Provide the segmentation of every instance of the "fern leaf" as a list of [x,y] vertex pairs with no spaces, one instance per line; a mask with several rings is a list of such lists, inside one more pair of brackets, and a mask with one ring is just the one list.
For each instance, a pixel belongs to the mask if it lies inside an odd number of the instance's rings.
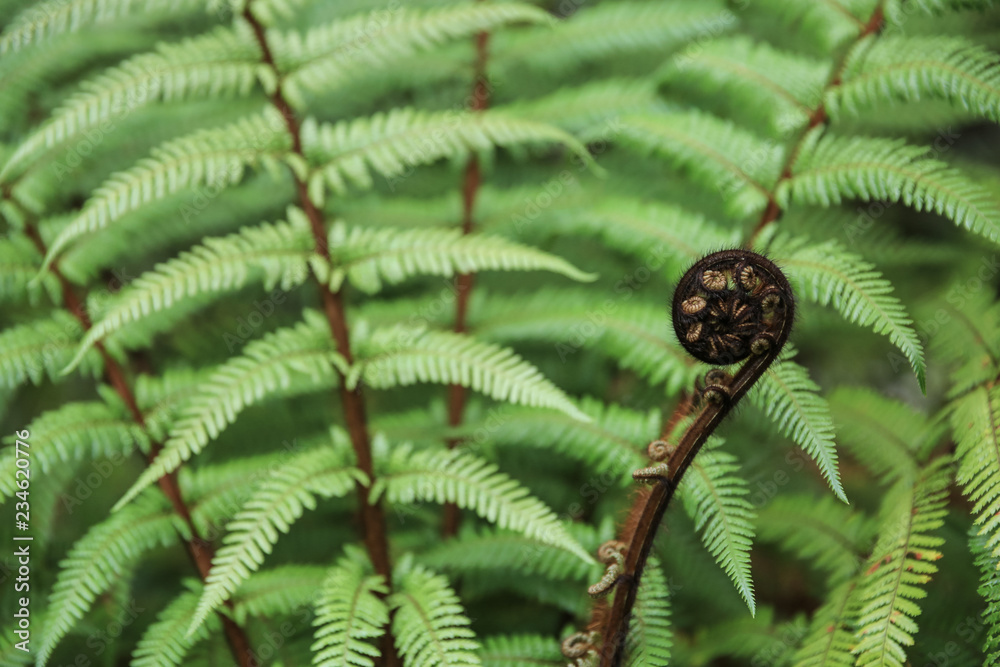
[[[70,402],[57,409],[47,411],[26,426],[32,437],[30,454],[33,465],[37,465],[42,473],[48,473],[54,466],[86,459],[111,459],[115,463],[103,462],[101,466],[109,471],[105,477],[130,454],[136,445],[144,449],[148,444],[148,439],[144,432],[120,410],[115,410],[103,402]],[[5,439],[9,444],[0,454],[0,462],[14,468],[15,452],[13,436]],[[13,474],[0,479],[0,499],[11,496],[17,489]]]
[[[33,281],[38,272],[41,261],[38,251],[29,239],[20,235],[12,235],[0,241],[0,302],[17,303],[27,301],[32,304],[36,304],[41,291]],[[54,276],[49,276],[43,283],[45,293],[57,304],[61,301],[59,286]]]
[[376,389],[381,389],[427,382],[446,384],[460,384],[498,400],[530,406],[557,409],[585,422],[589,419],[562,391],[542,375],[540,371],[507,348],[479,341],[469,336],[447,332],[438,332],[401,325],[376,331],[359,342],[356,363],[352,369],[349,384],[360,381]]
[[855,638],[851,627],[857,614],[856,583],[853,579],[841,584],[827,595],[825,603],[816,611],[810,623],[809,630],[793,657],[795,667],[854,667],[856,657],[853,653]]
[[[46,377],[55,381],[60,379],[60,369],[69,362],[82,334],[82,326],[68,311],[58,310],[51,313],[45,318],[23,325],[10,327],[0,333],[0,386],[11,389],[17,388],[28,380],[37,385]],[[104,366],[98,352],[94,351],[82,357],[80,368],[87,375],[96,376]]]
[[213,616],[193,635],[185,635],[184,631],[196,607],[200,594],[201,583],[192,584],[192,589],[181,594],[159,613],[156,621],[147,628],[133,653],[132,667],[172,667],[187,664],[186,658],[188,650],[197,642],[218,634],[221,630],[218,618]]
[[767,131],[768,136],[783,136],[808,122],[813,110],[818,106],[820,93],[826,81],[829,66],[822,62],[780,51],[745,37],[733,37],[704,44],[696,55],[674,57],[661,72],[661,85],[668,93],[693,97],[697,95],[712,104],[711,100],[725,99],[723,111]]
[[203,3],[197,0],[149,0],[140,3],[133,0],[45,0],[34,4],[13,18],[0,37],[0,55],[13,53],[42,41],[64,34],[78,31],[86,27],[108,24],[138,13],[163,16],[187,14],[202,7]]
[[925,99],[945,99],[955,107],[1000,123],[1000,71],[993,52],[966,39],[949,37],[887,36],[874,40],[871,44],[853,51],[844,69],[841,83],[828,94],[825,105],[834,118],[840,113],[856,115],[886,103],[899,102],[914,102]]
[[246,346],[244,353],[221,365],[195,393],[170,430],[170,435],[157,457],[113,509],[120,509],[146,487],[198,452],[235,420],[238,414],[249,406],[272,398],[309,392],[330,387],[337,381],[336,368],[346,370],[346,363],[332,348],[333,344],[326,322],[318,313],[306,311],[306,321],[296,326],[278,330]]
[[392,631],[397,648],[407,667],[429,667],[478,666],[482,664],[475,652],[480,648],[460,601],[444,577],[418,565],[411,568],[399,566],[394,574],[394,592],[387,601],[393,610]]
[[672,641],[672,632],[670,624],[670,595],[668,583],[656,556],[651,556],[645,567],[637,594],[634,613],[630,622],[628,667],[661,667],[670,664]]
[[561,652],[559,643],[552,638],[539,635],[504,635],[485,638],[480,653],[483,667],[524,667],[529,666],[564,667],[566,660]]
[[619,142],[638,153],[655,155],[688,176],[692,182],[723,197],[725,210],[737,220],[762,211],[771,199],[769,189],[777,180],[781,169],[782,149],[772,141],[762,139],[730,123],[696,111],[657,114],[631,115],[623,118]]
[[368,573],[362,565],[352,558],[342,558],[329,573],[323,582],[316,600],[315,635],[313,663],[317,667],[340,667],[350,665],[361,667],[375,667],[374,658],[380,657],[380,650],[370,642],[383,636],[389,623],[389,608],[383,598],[389,591],[382,576]]
[[1000,557],[1000,519],[997,508],[1000,497],[1000,388],[983,386],[976,388],[953,402],[950,407],[950,420],[956,444],[955,458],[957,463],[956,480],[962,487],[963,494],[974,504],[971,511],[975,518],[979,534],[985,537],[982,546],[994,558]]
[[162,495],[157,493],[144,496],[124,511],[114,514],[92,527],[73,547],[61,563],[45,615],[40,626],[37,657],[38,665],[43,667],[58,643],[83,616],[97,597],[142,559],[145,552],[159,545],[167,545],[176,539],[177,533],[186,534],[186,528],[177,516],[171,513]]
[[324,498],[343,496],[354,488],[355,482],[367,485],[367,479],[361,471],[349,465],[343,449],[327,446],[303,453],[275,470],[255,491],[228,525],[228,533],[223,540],[224,545],[216,554],[197,608],[191,618],[187,633],[195,632],[211,612],[223,604],[245,579],[261,565],[281,533],[287,533],[292,525],[306,510],[316,508],[316,496]]
[[678,488],[688,514],[694,519],[696,530],[700,531],[704,545],[731,579],[753,615],[756,610],[750,568],[750,553],[753,535],[754,508],[746,498],[749,492],[745,481],[731,474],[740,468],[734,456],[720,449],[720,440],[711,441],[694,461]]
[[[273,41],[279,70],[286,73],[282,83],[282,90],[293,104],[300,107],[305,105],[304,92],[326,92],[341,86],[350,79],[412,56],[421,51],[434,49],[447,41],[460,39],[484,31],[491,32],[510,23],[542,23],[551,21],[549,15],[537,8],[521,3],[492,4],[464,4],[427,10],[398,7],[391,12],[383,10],[336,21],[310,30],[303,35],[294,32],[269,34],[269,41]],[[379,29],[372,35],[371,25],[378,25]]]
[[948,459],[941,457],[921,470],[916,481],[902,479],[886,494],[879,538],[858,589],[859,601],[855,652],[858,666],[874,664],[901,667],[907,662],[905,647],[912,645],[917,626],[913,619],[920,614],[920,607],[913,601],[923,598],[927,593],[920,587],[929,582],[937,567],[934,562],[942,557],[936,549],[945,540],[930,534],[943,525],[946,513],[947,491],[952,478]]
[[243,119],[227,127],[198,131],[188,136],[166,143],[129,170],[114,175],[95,191],[81,211],[62,231],[50,246],[42,269],[47,269],[55,257],[80,236],[105,228],[127,213],[135,210],[147,203],[184,189],[207,184],[219,189],[239,183],[247,166],[259,163],[272,168],[290,149],[290,139],[280,114],[269,106],[263,113]]
[[317,582],[322,582],[329,568],[318,565],[285,565],[256,573],[240,585],[233,597],[233,616],[237,623],[244,625],[247,619],[253,617],[270,617],[290,614],[297,610],[301,610],[313,604],[317,594]]
[[188,39],[176,44],[159,44],[154,53],[141,54],[80,84],[79,90],[61,104],[47,121],[27,136],[17,147],[0,172],[0,182],[23,169],[44,150],[79,137],[92,128],[118,124],[124,116],[160,100],[173,101],[209,96],[216,98],[248,95],[253,88],[260,63],[259,50],[248,27],[219,28],[206,35]]
[[926,366],[920,340],[903,306],[892,293],[892,286],[873,266],[834,241],[812,246],[792,241],[779,242],[774,252],[797,292],[824,306],[831,304],[849,321],[872,329],[877,333],[886,335],[909,360],[917,378],[921,391],[925,391],[926,379]]
[[340,195],[348,192],[348,182],[361,189],[373,189],[372,171],[386,179],[390,187],[412,167],[429,164],[441,158],[459,158],[471,152],[491,150],[495,146],[511,146],[525,144],[554,143],[564,146],[588,163],[592,161],[585,147],[577,139],[553,126],[509,117],[496,112],[474,113],[437,112],[431,113],[406,109],[397,109],[386,113],[331,125],[321,125],[309,118],[302,126],[303,147],[311,162],[318,166],[309,180],[309,194],[316,203],[324,201],[324,184]]
[[899,140],[864,137],[844,138],[824,135],[815,130],[805,142],[793,169],[793,176],[781,183],[776,193],[777,201],[784,208],[791,202],[828,206],[841,203],[845,199],[859,199],[863,201],[884,200],[903,203],[919,211],[932,211],[950,219],[956,224],[992,240],[1000,238],[1000,207],[988,191],[971,180],[967,175],[943,162],[924,157],[927,148],[909,145]]
[[386,473],[378,475],[371,492],[371,502],[376,502],[384,492],[388,501],[394,503],[412,503],[422,499],[442,503],[452,502],[464,509],[470,509],[497,526],[521,533],[528,537],[567,550],[589,564],[594,560],[573,538],[552,511],[511,478],[499,472],[496,466],[470,454],[458,450],[413,452],[407,447],[398,447],[393,450]]
[[759,540],[781,544],[783,548],[796,554],[804,562],[829,574],[831,583],[840,583],[851,577],[858,570],[860,555],[868,552],[875,528],[863,515],[827,497],[817,499],[810,494],[783,494],[770,500],[760,512],[757,524]]
[[810,378],[807,370],[790,360],[796,352],[787,346],[779,363],[775,364],[753,388],[750,397],[754,404],[775,422],[781,432],[789,436],[806,451],[815,462],[834,494],[843,502],[848,502],[840,480],[834,436],[834,428],[828,404],[818,393],[819,387]]
[[118,296],[84,337],[74,359],[66,369],[71,370],[87,351],[100,340],[151,314],[171,308],[175,303],[212,293],[232,291],[259,280],[269,292],[278,284],[285,292],[302,283],[308,277],[308,260],[314,253],[314,243],[304,214],[297,209],[289,209],[289,223],[267,224],[248,228],[226,237],[211,239],[140,276]]
[[983,663],[984,667],[995,667],[1000,661],[1000,562],[985,546],[985,536],[974,534],[979,531],[972,530],[969,539],[969,546],[981,575],[981,582],[978,592],[985,601],[987,606],[981,615],[986,625],[986,636],[983,647],[983,651],[986,655]]
[[693,383],[700,370],[672,336],[665,335],[663,306],[632,300],[633,292],[621,281],[616,289],[618,293],[629,295],[627,300],[609,299],[595,306],[593,295],[582,291],[543,289],[531,295],[491,296],[482,309],[473,314],[477,335],[488,339],[499,341],[543,340],[553,342],[560,361],[565,361],[584,348],[593,348],[613,358],[624,368],[633,370],[654,386],[665,385],[666,394],[674,394]]
[[335,223],[329,233],[329,245],[332,267],[329,283],[332,290],[337,291],[345,278],[365,293],[374,294],[381,290],[383,281],[392,284],[400,283],[416,275],[439,275],[449,277],[457,273],[476,273],[488,270],[548,270],[582,282],[594,280],[597,276],[580,271],[564,260],[548,253],[500,238],[476,234],[463,234],[461,230],[349,228],[342,223]]

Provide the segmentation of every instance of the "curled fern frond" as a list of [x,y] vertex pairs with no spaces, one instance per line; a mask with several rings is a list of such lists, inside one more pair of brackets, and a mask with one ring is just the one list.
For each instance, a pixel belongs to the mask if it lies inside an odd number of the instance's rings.
[[348,227],[342,223],[334,223],[329,235],[329,249],[332,267],[329,284],[331,290],[338,290],[345,279],[366,293],[373,294],[381,290],[383,281],[394,285],[417,275],[440,275],[449,277],[457,273],[477,273],[486,270],[547,270],[581,281],[593,281],[597,276],[581,271],[562,259],[551,254],[497,237],[474,234],[463,234],[461,230],[411,229],[373,229],[361,227]]
[[792,170],[793,176],[781,183],[776,194],[779,204],[786,208],[791,202],[832,206],[848,199],[867,201],[883,200],[903,203],[919,211],[932,211],[950,219],[956,224],[991,240],[1000,239],[1000,206],[991,194],[957,169],[941,161],[925,157],[927,149],[897,140],[865,137],[838,137],[815,131],[806,141]]
[[471,628],[469,620],[458,597],[450,587],[446,579],[419,565],[408,567],[401,565],[394,574],[394,592],[387,601],[393,610],[392,631],[398,651],[408,667],[439,667],[480,666],[481,662],[476,652],[480,647]]
[[579,545],[552,511],[544,503],[530,495],[528,490],[506,475],[498,471],[496,466],[473,455],[456,450],[412,452],[408,447],[396,447],[387,462],[385,472],[377,476],[371,492],[372,503],[384,494],[390,503],[412,503],[419,500],[428,500],[440,503],[452,502],[465,509],[470,509],[499,527],[522,533],[528,537],[566,550],[588,563],[594,562],[590,554]]
[[244,353],[219,366],[196,391],[191,401],[181,412],[169,432],[170,436],[157,457],[116,505],[119,510],[142,490],[198,452],[235,420],[239,413],[254,403],[280,396],[288,396],[328,388],[336,382],[337,367],[346,371],[346,362],[334,351],[326,321],[317,313],[306,311],[306,321],[296,326],[278,330],[246,346]]
[[352,385],[361,382],[377,389],[381,389],[427,382],[446,384],[460,384],[498,400],[530,406],[556,409],[583,421],[589,420],[563,392],[542,375],[538,369],[522,359],[510,349],[479,341],[466,335],[398,325],[394,327],[377,330],[365,339],[358,341],[357,359],[347,382]]

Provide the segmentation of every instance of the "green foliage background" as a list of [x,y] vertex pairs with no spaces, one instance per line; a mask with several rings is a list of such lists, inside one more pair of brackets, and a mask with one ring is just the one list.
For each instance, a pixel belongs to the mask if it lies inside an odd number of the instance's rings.
[[[695,461],[663,526],[627,641],[632,665],[1000,665],[1000,308],[997,304],[1000,205],[996,123],[1000,120],[1000,11],[987,0],[734,0],[499,2],[0,0],[0,383],[3,410],[0,664],[232,665],[231,632],[244,636],[256,665],[374,665],[396,652],[404,665],[565,665],[558,642],[586,626],[593,607],[585,589],[603,575],[595,549],[615,536],[633,496],[631,474],[706,368],[683,353],[668,325],[668,298],[681,272],[707,252],[748,244],[785,270],[800,300],[791,346]],[[15,647],[15,511],[30,501],[31,652]],[[17,486],[15,430],[29,430],[30,490]],[[474,275],[465,322],[457,326],[456,274]],[[457,535],[441,534],[449,503],[462,511]],[[188,554],[199,545],[214,557],[202,578]],[[456,392],[466,399],[457,421],[447,402]]]

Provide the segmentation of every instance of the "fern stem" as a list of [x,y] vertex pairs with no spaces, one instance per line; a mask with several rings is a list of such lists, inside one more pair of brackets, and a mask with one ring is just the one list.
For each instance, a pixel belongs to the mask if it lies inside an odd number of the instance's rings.
[[[808,123],[790,147],[779,177],[768,194],[768,204],[745,244],[746,248],[752,248],[755,241],[763,230],[771,224],[779,220],[783,212],[777,201],[776,194],[780,186],[792,177],[792,170],[806,139],[816,127],[826,124],[829,118],[824,99],[829,92],[840,85],[843,72],[849,57],[856,45],[869,36],[880,31],[885,24],[884,3],[880,1],[867,22],[862,23],[855,18],[859,31],[858,36],[843,52],[840,58],[832,69],[831,74],[820,96],[820,101],[815,109],[811,110]],[[832,3],[837,9],[844,10],[838,3]]]
[[[486,79],[486,70],[488,55],[489,33],[484,30],[475,36],[476,53],[475,74],[470,111],[481,112],[488,108],[490,91]],[[472,154],[467,162],[463,178],[462,234],[469,235],[474,229],[474,214],[476,198],[481,184],[481,166],[477,155]],[[460,334],[466,332],[466,324],[468,304],[474,282],[474,273],[462,273],[455,276],[456,305],[454,331]],[[463,423],[466,400],[466,388],[458,383],[449,385],[448,392],[448,424],[455,429]],[[444,537],[454,536],[458,530],[461,516],[457,504],[449,502],[445,504],[442,531]],[[447,447],[452,450],[460,444],[461,439],[453,438],[447,441]]]
[[[371,485],[375,482],[365,403],[361,386],[349,389],[342,373],[338,372],[340,379],[340,401],[358,467],[368,477],[369,485],[358,483],[359,513],[365,546],[376,573],[384,578],[387,590],[391,586],[392,576],[385,516],[381,502],[370,502]],[[331,291],[327,285],[316,279],[325,313],[338,351],[348,364],[353,364],[349,330],[341,290]],[[330,259],[328,243],[322,213],[309,196],[307,184],[296,175],[292,174],[300,204],[309,222],[317,252],[326,259]],[[292,152],[305,160],[301,137],[301,128],[294,111],[284,95],[280,78],[270,99],[283,118],[292,141]],[[252,13],[248,2],[241,14],[251,27],[261,51],[262,62],[280,75],[263,26]],[[394,667],[400,664],[391,632],[385,632],[380,650],[386,667]]]
[[[207,581],[214,554],[212,544],[200,536],[194,523],[189,508],[184,501],[175,471],[159,477],[158,483],[164,495],[168,498],[175,513],[181,517],[191,535],[191,539],[181,538],[186,550],[202,581]],[[102,341],[94,344],[101,356],[107,380],[124,403],[134,421],[145,431],[147,426],[134,394],[122,368],[111,356]],[[55,276],[60,286],[65,308],[78,320],[84,331],[90,330],[92,323],[81,298],[59,268],[57,258],[47,269]],[[219,613],[227,640],[237,664],[243,667],[250,667],[252,654],[248,638],[243,628],[228,615]],[[27,221],[23,230],[42,256],[46,256],[47,248],[36,226]],[[161,444],[151,439],[150,450],[146,458],[149,465],[155,460],[161,448]],[[233,604],[230,599],[225,604],[232,610]]]

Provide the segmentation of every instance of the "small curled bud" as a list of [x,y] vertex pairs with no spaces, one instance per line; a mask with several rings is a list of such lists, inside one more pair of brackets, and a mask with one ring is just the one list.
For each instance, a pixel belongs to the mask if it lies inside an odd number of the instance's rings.
[[667,463],[659,463],[657,465],[633,471],[632,476],[635,481],[649,484],[653,484],[661,480],[665,480],[668,474],[669,468]]
[[675,447],[663,440],[655,440],[648,445],[647,449],[648,457],[657,462],[664,461],[673,453]]

